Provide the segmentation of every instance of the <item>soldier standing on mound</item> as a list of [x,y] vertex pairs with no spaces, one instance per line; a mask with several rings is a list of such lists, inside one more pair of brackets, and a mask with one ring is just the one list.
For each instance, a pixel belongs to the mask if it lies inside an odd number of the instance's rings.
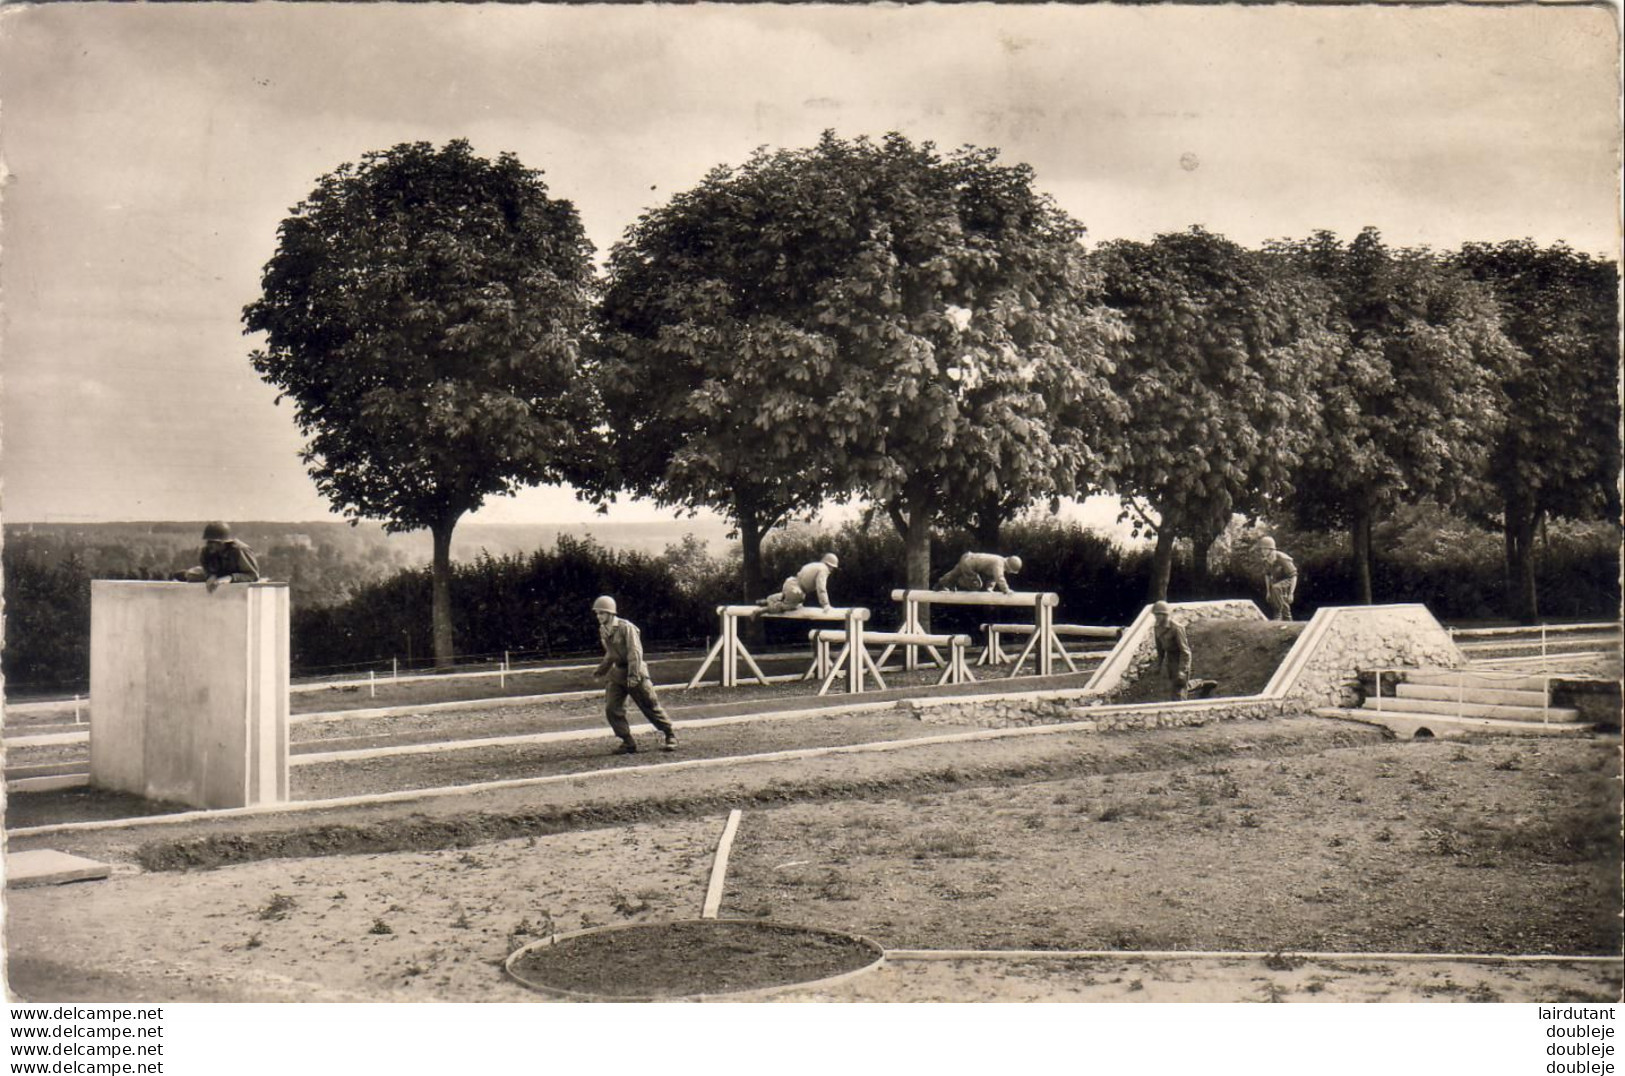
[[175,574],[172,581],[191,582],[206,582],[207,588],[211,593],[220,585],[234,582],[251,583],[260,580],[260,572],[252,550],[244,544],[230,537],[230,530],[224,522],[211,522],[206,525],[203,534],[204,545],[199,552],[200,565]]
[[997,554],[967,552],[961,557],[956,566],[942,577],[936,584],[936,589],[944,591],[995,591],[1001,593],[1009,593],[1011,589],[1006,580],[1006,573],[1013,575],[1019,572],[1023,565],[1020,556],[1003,557]]
[[596,678],[608,677],[605,700],[607,720],[621,744],[614,753],[630,754],[638,751],[626,717],[626,699],[630,696],[646,718],[664,737],[662,750],[673,751],[678,743],[674,729],[656,694],[644,656],[639,630],[634,624],[618,617],[616,602],[612,597],[602,596],[595,600],[592,607],[599,624],[600,637],[606,655],[593,674]]
[[1292,619],[1291,607],[1294,599],[1298,576],[1296,565],[1292,558],[1283,551],[1278,551],[1272,537],[1262,537],[1257,544],[1263,561],[1263,578],[1266,594],[1266,600],[1272,619],[1286,621]]

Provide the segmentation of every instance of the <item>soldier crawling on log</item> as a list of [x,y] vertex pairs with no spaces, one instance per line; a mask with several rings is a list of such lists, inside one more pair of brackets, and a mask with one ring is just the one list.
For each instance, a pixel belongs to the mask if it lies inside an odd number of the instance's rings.
[[758,610],[753,616],[759,616],[764,613],[777,614],[791,611],[802,606],[810,594],[815,596],[822,610],[828,612],[831,608],[827,587],[830,572],[839,567],[839,559],[835,553],[829,552],[817,561],[806,564],[794,575],[786,578],[779,592],[757,601]]
[[938,580],[935,589],[943,591],[994,591],[1000,593],[1009,593],[1011,589],[1005,576],[1017,574],[1023,568],[1020,556],[1005,557],[997,554],[968,552],[961,556],[956,566]]

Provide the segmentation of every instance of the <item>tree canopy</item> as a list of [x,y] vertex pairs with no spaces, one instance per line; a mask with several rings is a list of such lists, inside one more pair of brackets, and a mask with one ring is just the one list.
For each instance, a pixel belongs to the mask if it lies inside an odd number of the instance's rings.
[[1318,389],[1322,434],[1309,447],[1297,477],[1294,506],[1299,522],[1319,529],[1339,525],[1349,529],[1360,600],[1371,602],[1371,530],[1374,520],[1400,503],[1429,498],[1446,505],[1468,495],[1482,479],[1484,462],[1500,422],[1499,373],[1511,359],[1511,348],[1501,332],[1495,297],[1426,250],[1389,250],[1375,229],[1367,228],[1346,245],[1326,231],[1300,242],[1274,244],[1270,250],[1292,270],[1311,274],[1332,290],[1342,341]]
[[1533,541],[1542,520],[1551,515],[1577,520],[1620,517],[1619,281],[1617,264],[1575,251],[1561,243],[1543,248],[1528,240],[1466,244],[1454,259],[1465,272],[1491,286],[1500,300],[1503,331],[1518,349],[1501,382],[1506,398],[1505,422],[1489,458],[1489,473],[1500,503],[1512,603],[1518,617],[1532,622],[1539,615],[1533,560]]
[[695,189],[642,217],[612,254],[605,310],[606,360],[601,378],[628,459],[673,502],[714,504],[738,515],[744,496],[790,511],[829,496],[860,495],[885,508],[906,539],[909,583],[927,585],[931,524],[995,494],[1017,493],[1019,499],[1073,490],[1076,477],[1097,465],[1091,431],[1117,407],[1105,389],[1106,345],[1118,330],[1094,299],[1097,283],[1081,256],[1081,227],[1035,188],[1029,167],[999,164],[996,151],[967,147],[947,155],[898,135],[847,141],[827,132],[813,148],[758,153],[739,168],[717,168]]
[[1128,405],[1131,416],[1109,471],[1132,519],[1158,535],[1150,596],[1165,598],[1174,538],[1187,537],[1195,542],[1198,586],[1205,582],[1207,549],[1236,512],[1260,513],[1291,491],[1291,473],[1319,431],[1314,391],[1335,354],[1337,339],[1331,327],[1331,298],[1325,288],[1301,277],[1273,272],[1267,260],[1217,235],[1197,229],[1161,235],[1151,242],[1121,241],[1104,244],[1097,257],[1105,278],[1105,301],[1127,319],[1133,338],[1120,345],[1112,385]]
[[309,438],[302,454],[320,491],[349,518],[381,519],[390,531],[430,528],[435,538],[435,636],[437,660],[450,661],[449,542],[456,521],[492,496],[568,476],[579,461],[594,420],[591,398],[578,384],[579,348],[593,296],[591,248],[571,203],[550,197],[541,176],[507,153],[486,161],[464,140],[436,147],[413,142],[370,153],[327,174],[279,226],[277,250],[263,270],[262,296],[244,309],[245,331],[265,333],[265,345],[250,356],[255,369],[294,403],[296,424]]

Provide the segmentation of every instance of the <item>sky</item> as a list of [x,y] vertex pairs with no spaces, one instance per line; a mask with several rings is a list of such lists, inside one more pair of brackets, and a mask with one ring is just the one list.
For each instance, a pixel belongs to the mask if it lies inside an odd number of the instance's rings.
[[[576,206],[601,257],[637,216],[759,147],[804,147],[827,128],[847,137],[898,130],[918,141],[996,146],[1088,228],[1091,241],[1149,237],[1199,224],[1247,245],[1327,228],[1348,237],[1372,224],[1393,244],[1451,248],[1465,241],[1529,237],[1618,258],[1619,45],[1608,7],[676,6],[61,4],[0,10],[0,512],[9,523],[149,519],[312,520],[331,514],[301,465],[292,409],[253,373],[240,321],[288,211],[336,166],[400,142],[466,138],[485,156],[510,150]],[[483,522],[565,522],[598,518],[565,489],[537,489],[491,503],[471,518]],[[668,519],[652,505],[621,504],[611,520]]]

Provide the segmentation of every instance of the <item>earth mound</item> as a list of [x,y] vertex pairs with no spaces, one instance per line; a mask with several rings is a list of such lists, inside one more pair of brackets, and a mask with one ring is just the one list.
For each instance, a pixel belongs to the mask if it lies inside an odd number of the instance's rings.
[[[1262,691],[1298,637],[1307,626],[1306,622],[1235,620],[1199,620],[1187,625],[1187,637],[1193,654],[1191,680],[1208,679],[1218,681],[1210,696],[1237,697],[1257,694]],[[1169,700],[1166,681],[1156,670],[1150,669],[1110,701],[1116,703],[1154,702]]]

